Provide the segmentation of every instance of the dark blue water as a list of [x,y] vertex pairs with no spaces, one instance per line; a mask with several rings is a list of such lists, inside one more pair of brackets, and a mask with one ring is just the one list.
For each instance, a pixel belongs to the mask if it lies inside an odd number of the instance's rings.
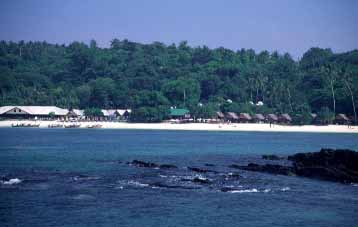
[[[229,173],[238,172],[227,167],[234,163],[263,162],[260,154],[274,154],[285,155],[307,151],[318,151],[321,147],[358,149],[358,136],[351,134],[270,133],[153,131],[129,130],[53,129],[0,129],[0,176],[10,179],[20,179],[20,183],[0,184],[0,226],[326,226],[358,226],[358,186],[348,185],[297,177],[279,176],[251,172],[239,171],[240,178],[230,178]],[[170,170],[141,168],[125,164],[134,159],[138,159],[163,164],[174,164],[179,168]],[[188,165],[212,170],[217,172],[199,173],[188,170]],[[211,184],[201,184],[190,180],[196,178],[211,180]],[[159,183],[173,187],[157,187],[152,183]],[[230,192],[221,192],[223,187],[235,189]]]

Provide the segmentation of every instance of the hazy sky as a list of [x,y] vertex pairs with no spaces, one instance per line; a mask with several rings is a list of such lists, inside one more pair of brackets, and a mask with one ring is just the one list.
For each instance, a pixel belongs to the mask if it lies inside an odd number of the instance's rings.
[[0,39],[17,41],[22,40],[46,41],[52,43],[69,43],[73,41],[83,41],[87,43],[92,39],[96,40],[100,46],[109,46],[110,41],[114,38],[122,39],[126,38],[133,41],[148,43],[158,41],[169,44],[187,40],[190,46],[206,45],[212,48],[221,46],[235,50],[243,48],[252,48],[257,51],[266,50],[272,51],[277,49],[280,53],[288,52],[296,58],[301,56],[308,48],[316,46],[324,48],[331,48],[336,52],[358,49],[358,0],[239,0],[148,0],[105,0],[99,1],[41,0],[0,0]]

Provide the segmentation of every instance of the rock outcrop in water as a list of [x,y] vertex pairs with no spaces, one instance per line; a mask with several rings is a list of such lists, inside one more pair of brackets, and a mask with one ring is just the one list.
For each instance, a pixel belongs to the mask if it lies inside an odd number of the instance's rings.
[[132,165],[137,167],[152,168],[168,169],[172,169],[177,168],[177,166],[170,164],[159,164],[148,162],[137,160],[133,160],[132,162],[128,162],[127,164]]
[[292,161],[295,172],[297,175],[302,176],[313,178],[317,178],[325,180],[336,181],[346,183],[354,182],[358,182],[358,152],[346,149],[339,149],[335,150],[331,149],[321,149],[321,152],[305,153],[299,153],[287,158]]
[[262,159],[269,160],[282,160],[286,158],[275,155],[262,155]]
[[253,163],[250,163],[246,166],[232,165],[229,167],[233,168],[250,171],[264,172],[267,173],[285,175],[295,175],[295,171],[294,171],[293,167],[287,166],[277,165],[269,164],[261,165]]
[[234,164],[228,167],[244,170],[261,172],[284,175],[295,175],[318,179],[347,183],[354,183],[358,182],[358,152],[345,149],[321,149],[321,152],[299,153],[288,157],[288,160],[292,161],[292,166],[276,165],[268,164],[262,165],[251,163],[246,166],[242,166]]

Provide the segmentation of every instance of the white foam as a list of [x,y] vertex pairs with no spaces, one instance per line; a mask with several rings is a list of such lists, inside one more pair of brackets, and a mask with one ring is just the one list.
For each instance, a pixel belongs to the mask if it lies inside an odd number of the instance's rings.
[[11,179],[7,181],[5,181],[1,182],[5,185],[7,185],[18,184],[22,182],[23,181],[17,178],[12,178],[14,179]]
[[290,187],[285,187],[280,190],[282,191],[286,191],[290,190]]
[[271,192],[271,189],[266,189],[262,192],[266,193]]
[[249,189],[239,190],[235,190],[229,192],[231,193],[255,193],[260,192],[256,189],[254,188],[253,189]]
[[129,185],[141,187],[146,187],[150,185],[142,183],[135,181],[131,180],[126,183]]

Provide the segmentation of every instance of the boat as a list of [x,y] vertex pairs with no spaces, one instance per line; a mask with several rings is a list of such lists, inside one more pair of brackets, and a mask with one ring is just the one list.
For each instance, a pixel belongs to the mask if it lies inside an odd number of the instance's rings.
[[21,124],[13,124],[10,126],[15,127],[38,127],[41,125],[39,124],[34,124],[26,123],[28,124],[24,123],[19,123]]
[[102,125],[98,124],[94,124],[96,125],[88,125],[87,128],[102,128]]
[[49,123],[48,128],[63,128],[63,124],[50,124]]
[[78,128],[82,125],[80,124],[68,124],[70,125],[66,125],[63,127],[68,128]]

